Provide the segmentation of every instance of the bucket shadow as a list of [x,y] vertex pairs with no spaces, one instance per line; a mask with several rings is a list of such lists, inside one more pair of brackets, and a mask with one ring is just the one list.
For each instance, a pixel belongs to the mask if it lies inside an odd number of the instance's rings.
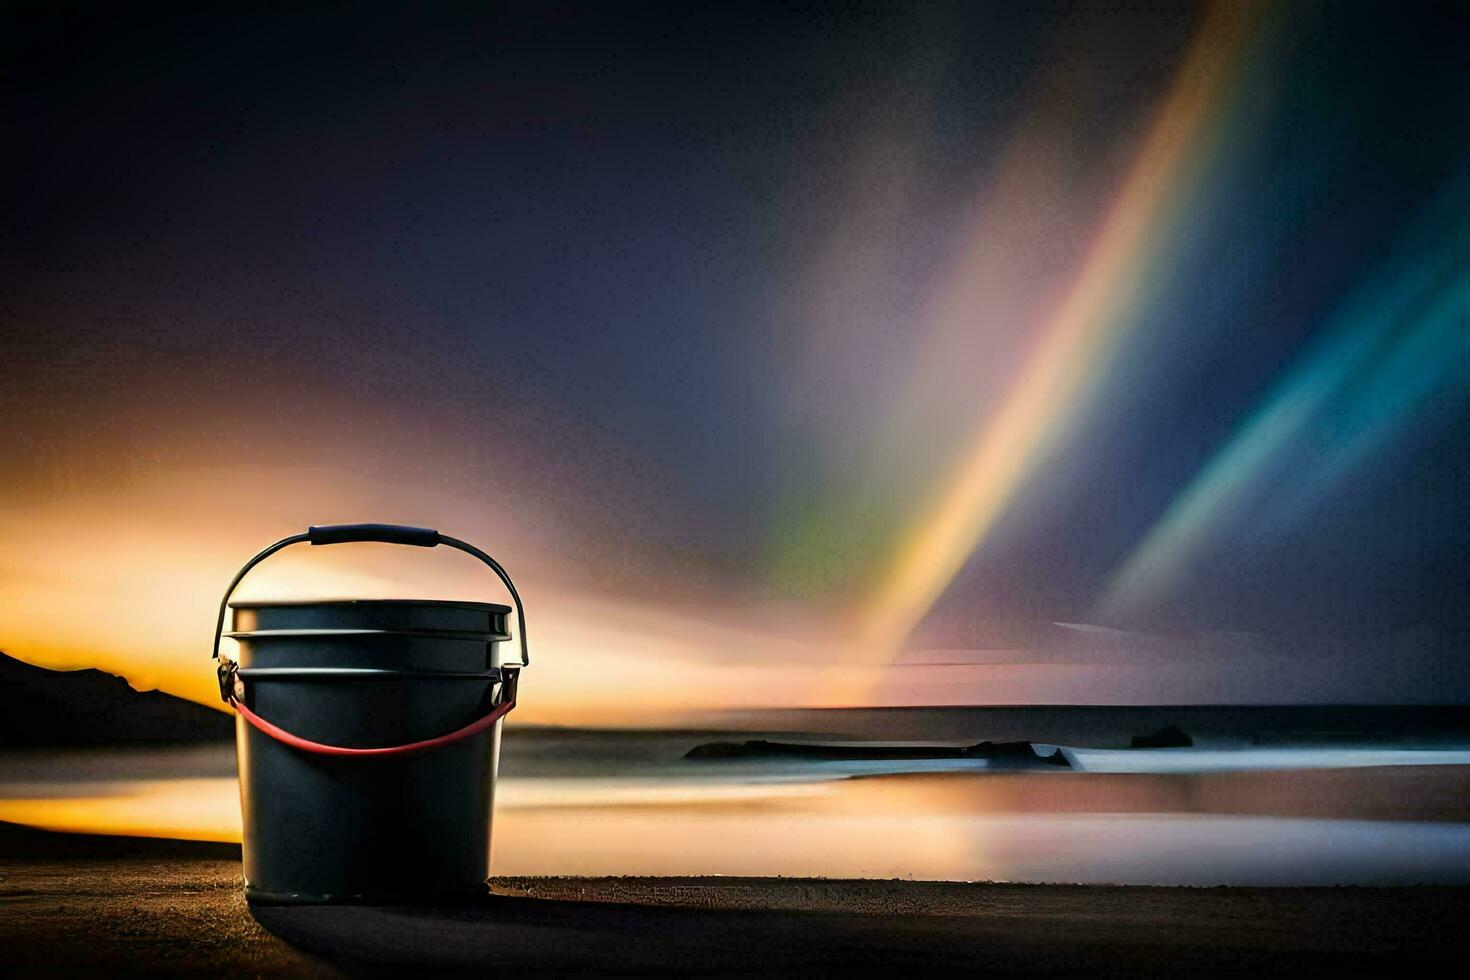
[[254,919],[276,936],[350,974],[506,972],[513,975],[626,974],[782,975],[870,975],[875,971],[911,974],[1205,976],[1332,970],[1355,976],[1371,963],[1382,969],[1462,963],[1467,950],[1462,922],[1469,897],[1461,890],[1267,890],[974,886],[983,889],[968,897],[915,909],[901,890],[860,896],[843,910],[722,908],[626,901],[595,901],[500,895],[451,906],[250,906]]
[[996,965],[975,943],[976,937],[933,928],[934,920],[816,912],[729,910],[489,896],[481,901],[450,906],[294,906],[251,904],[250,913],[263,927],[285,941],[354,974],[400,972],[407,968],[450,973],[495,970],[520,974],[695,973],[714,974],[824,973],[846,968],[902,967]]

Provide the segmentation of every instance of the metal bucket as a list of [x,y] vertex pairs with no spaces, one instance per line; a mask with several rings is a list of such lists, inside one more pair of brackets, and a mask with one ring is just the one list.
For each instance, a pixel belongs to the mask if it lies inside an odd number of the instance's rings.
[[[222,634],[239,642],[239,660],[219,660],[220,695],[235,709],[243,824],[243,854],[246,895],[250,901],[295,903],[440,901],[483,896],[489,871],[491,823],[502,717],[514,707],[518,670],[527,664],[523,607],[509,577],[495,560],[475,547],[428,529],[386,525],[323,526],[280,540],[245,564],[221,601],[215,640],[216,659]],[[511,607],[492,603],[400,600],[229,602],[237,585],[258,562],[293,543],[324,545],[351,541],[454,547],[481,559],[501,578],[514,599],[521,659],[502,665],[499,653]],[[227,609],[232,615],[231,632],[223,632]]]

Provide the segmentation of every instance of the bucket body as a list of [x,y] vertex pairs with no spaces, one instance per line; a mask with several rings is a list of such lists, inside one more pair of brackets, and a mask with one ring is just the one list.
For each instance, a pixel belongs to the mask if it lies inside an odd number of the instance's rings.
[[[236,729],[243,823],[243,856],[247,898],[253,901],[301,903],[350,902],[406,903],[476,897],[485,894],[501,724],[434,749],[403,755],[348,757],[311,754],[277,740],[237,716]],[[506,606],[488,603],[393,600],[332,600],[319,602],[232,603],[232,636],[239,644],[236,695],[249,710],[303,739],[352,748],[395,746],[436,738],[479,719],[503,696],[498,645],[506,639]]]

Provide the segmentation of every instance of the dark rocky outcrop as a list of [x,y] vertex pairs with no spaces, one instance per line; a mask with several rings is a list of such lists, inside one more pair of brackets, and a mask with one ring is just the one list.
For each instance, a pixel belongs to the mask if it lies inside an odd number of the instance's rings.
[[1131,748],[1173,748],[1192,747],[1194,743],[1192,738],[1184,731],[1176,725],[1170,725],[1149,734],[1133,736],[1131,740]]
[[986,741],[967,747],[964,751],[965,757],[980,758],[987,760],[992,768],[1027,768],[1040,765],[1070,767],[1070,764],[1059,749],[1054,749],[1050,755],[1040,755],[1031,742],[994,742]]
[[1038,754],[1030,742],[982,742],[967,746],[953,746],[914,744],[791,742],[761,739],[736,742],[709,742],[694,747],[685,754],[684,759],[701,761],[751,760],[828,761],[887,761],[945,759],[984,759],[994,768],[1015,768],[1037,766],[1069,766],[1059,749],[1046,756]]
[[778,759],[835,761],[840,760],[888,760],[962,758],[968,750],[963,747],[847,743],[791,742],[760,739],[735,742],[713,742],[697,745],[683,756],[691,760],[754,759]]

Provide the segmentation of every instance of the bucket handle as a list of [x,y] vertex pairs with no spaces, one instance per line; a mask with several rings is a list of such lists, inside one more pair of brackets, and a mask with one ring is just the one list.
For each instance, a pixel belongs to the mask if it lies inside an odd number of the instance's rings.
[[427,528],[399,525],[365,523],[336,525],[310,526],[307,532],[291,535],[276,542],[254,556],[239,570],[230,583],[219,606],[212,658],[218,661],[220,643],[229,600],[244,577],[260,562],[290,545],[307,542],[315,546],[343,543],[371,542],[431,548],[443,544],[466,553],[486,564],[502,581],[514,601],[517,620],[517,632],[521,656],[518,664],[504,665],[506,669],[515,670],[529,665],[523,603],[509,575],[497,561],[480,549],[466,542]]
[[519,669],[529,664],[523,604],[510,576],[495,559],[471,544],[428,528],[381,524],[350,524],[342,525],[310,526],[307,532],[284,537],[250,559],[232,579],[220,603],[213,646],[213,659],[220,661],[219,650],[228,603],[239,583],[257,564],[286,547],[303,542],[318,545],[358,542],[372,542],[427,547],[443,544],[471,555],[490,567],[506,587],[515,603],[521,663],[502,666],[502,697],[489,712],[460,729],[435,738],[393,746],[369,748],[346,747],[312,741],[293,734],[254,713],[238,696],[237,663],[221,659],[218,671],[222,698],[247,722],[267,736],[299,750],[322,755],[355,757],[400,756],[440,747],[486,731],[515,707],[516,682]]
[[[334,745],[309,740],[293,734],[256,714],[234,695],[233,679],[236,669],[233,664],[222,670],[222,679],[228,674],[231,679],[226,700],[245,721],[267,736],[295,749],[313,754],[343,757],[369,757],[402,756],[438,748],[486,731],[514,708],[515,702],[513,693],[493,706],[489,712],[465,726],[447,734],[415,742],[383,747],[360,748]],[[513,688],[509,675],[506,682]]]

